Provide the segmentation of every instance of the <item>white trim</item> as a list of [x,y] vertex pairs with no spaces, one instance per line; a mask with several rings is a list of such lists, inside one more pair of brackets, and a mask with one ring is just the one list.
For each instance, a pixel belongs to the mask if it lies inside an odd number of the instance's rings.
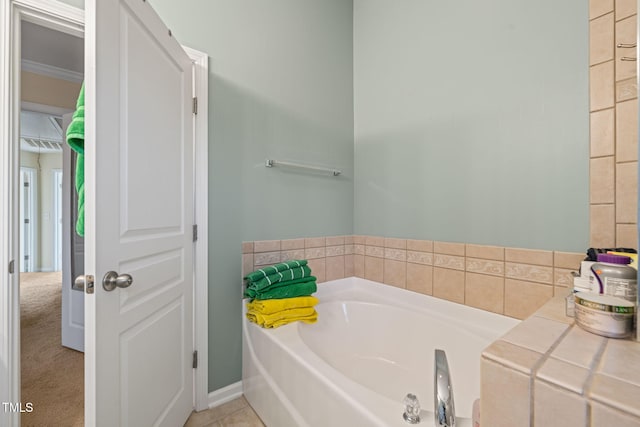
[[213,408],[221,405],[235,399],[240,397],[243,395],[242,386],[242,380],[222,388],[212,392],[208,396],[208,409]]
[[9,0],[13,4],[14,8],[19,9],[20,14],[19,18],[57,31],[61,31],[76,36],[83,37],[84,33],[84,10],[78,8],[56,0]]
[[[20,216],[18,222],[19,230],[23,230],[23,215],[30,219],[30,232],[29,241],[25,243],[24,234],[20,234],[19,240],[21,245],[19,255],[19,261],[15,264],[20,266],[19,272],[23,270],[22,259],[24,255],[23,250],[28,243],[30,250],[29,254],[30,260],[30,265],[29,272],[38,272],[42,271],[38,268],[39,260],[37,254],[37,248],[39,244],[39,232],[40,228],[39,219],[39,208],[38,204],[39,186],[38,184],[40,176],[39,170],[33,167],[27,166],[19,166],[19,174],[26,173],[30,176],[28,180],[30,189],[29,212],[23,212]],[[24,189],[22,186],[23,181],[21,176],[17,181],[19,184],[19,203],[23,208],[24,198]]]
[[208,54],[183,46],[184,50],[194,62],[194,95],[198,100],[198,111],[194,118],[194,167],[195,171],[194,184],[194,222],[198,227],[198,239],[195,243],[194,262],[194,280],[195,284],[194,295],[194,345],[198,353],[198,367],[194,373],[194,406],[197,412],[208,408],[208,268]]
[[[60,168],[55,168],[51,170],[52,172],[52,191],[53,207],[52,212],[53,224],[53,240],[53,266],[52,271],[62,271],[63,258],[62,251],[62,219],[63,215],[62,210],[62,190],[63,170]],[[63,155],[61,151],[59,155]]]
[[[4,171],[0,175],[0,237],[0,298],[0,379],[0,402],[19,402],[19,339],[14,332],[19,329],[19,310],[15,309],[19,306],[18,283],[18,274],[9,274],[9,262],[14,261],[14,273],[19,272],[20,266],[18,246],[18,235],[15,231],[17,199],[15,185],[16,150],[13,146],[18,144],[7,142],[14,141],[15,104],[14,89],[15,78],[12,66],[12,58],[14,51],[12,32],[13,28],[13,9],[10,1],[0,2],[0,28],[4,29],[0,34],[0,99],[2,107],[0,116],[0,171]],[[0,411],[0,425],[13,426],[19,424],[19,415]]]
[[83,81],[84,74],[79,72],[69,70],[25,59],[21,59],[21,67],[23,71],[25,71],[53,78],[79,83]]
[[61,117],[65,114],[74,112],[73,110],[62,107],[54,106],[24,101],[21,101],[21,109],[27,111],[49,114],[57,117]]

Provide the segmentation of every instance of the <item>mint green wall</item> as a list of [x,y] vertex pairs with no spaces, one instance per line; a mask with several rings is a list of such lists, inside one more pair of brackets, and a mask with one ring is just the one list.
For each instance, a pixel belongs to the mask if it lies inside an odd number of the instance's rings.
[[[209,211],[210,217],[209,255],[209,390],[216,390],[241,379],[241,304],[240,299],[241,241],[349,234],[353,233],[353,167],[352,4],[350,0],[215,0],[192,0],[176,2],[172,0],[151,0],[152,5],[182,44],[204,52],[210,56],[209,101]],[[265,168],[264,161],[269,157],[344,169],[344,175],[337,178]]]
[[354,27],[355,233],[583,252],[588,246],[588,154],[589,146],[588,85],[588,3],[581,0],[557,1],[502,0],[421,1],[354,0]]
[[61,1],[63,3],[65,3],[78,8],[84,9],[84,0],[58,0]]

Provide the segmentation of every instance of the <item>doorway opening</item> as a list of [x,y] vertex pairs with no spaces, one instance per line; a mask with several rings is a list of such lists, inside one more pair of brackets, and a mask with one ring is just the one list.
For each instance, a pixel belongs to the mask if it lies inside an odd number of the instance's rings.
[[[82,83],[84,59],[84,39],[33,23],[21,21],[21,102],[19,142],[20,146],[20,281],[21,402],[30,403],[31,411],[21,413],[21,425],[57,425],[82,426],[84,422],[84,367],[83,342],[78,345],[69,345],[64,339],[71,297],[82,298],[83,292],[72,291],[71,250],[73,213],[71,203],[75,197],[73,184],[74,166],[69,160],[73,155],[66,146],[65,132]],[[84,311],[75,309],[83,327]]]

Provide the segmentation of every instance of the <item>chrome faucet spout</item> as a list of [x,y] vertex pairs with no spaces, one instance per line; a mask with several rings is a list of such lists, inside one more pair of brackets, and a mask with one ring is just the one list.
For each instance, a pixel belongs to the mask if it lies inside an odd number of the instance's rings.
[[435,426],[440,427],[456,427],[453,391],[450,376],[449,368],[446,355],[444,350],[436,349],[435,354],[434,373],[435,377],[434,386],[434,408]]

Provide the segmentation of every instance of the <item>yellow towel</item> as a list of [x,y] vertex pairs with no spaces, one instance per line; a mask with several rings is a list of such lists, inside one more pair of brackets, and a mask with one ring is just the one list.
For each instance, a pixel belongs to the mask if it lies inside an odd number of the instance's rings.
[[317,320],[317,313],[313,307],[306,307],[302,308],[295,308],[276,312],[272,314],[265,314],[255,311],[249,310],[246,315],[249,320],[264,328],[274,328],[296,321],[302,321],[306,323],[315,323]]
[[295,308],[314,307],[318,302],[318,298],[311,296],[298,297],[281,299],[259,300],[254,300],[246,304],[249,311],[257,312],[266,315],[275,313],[283,310],[287,310]]

